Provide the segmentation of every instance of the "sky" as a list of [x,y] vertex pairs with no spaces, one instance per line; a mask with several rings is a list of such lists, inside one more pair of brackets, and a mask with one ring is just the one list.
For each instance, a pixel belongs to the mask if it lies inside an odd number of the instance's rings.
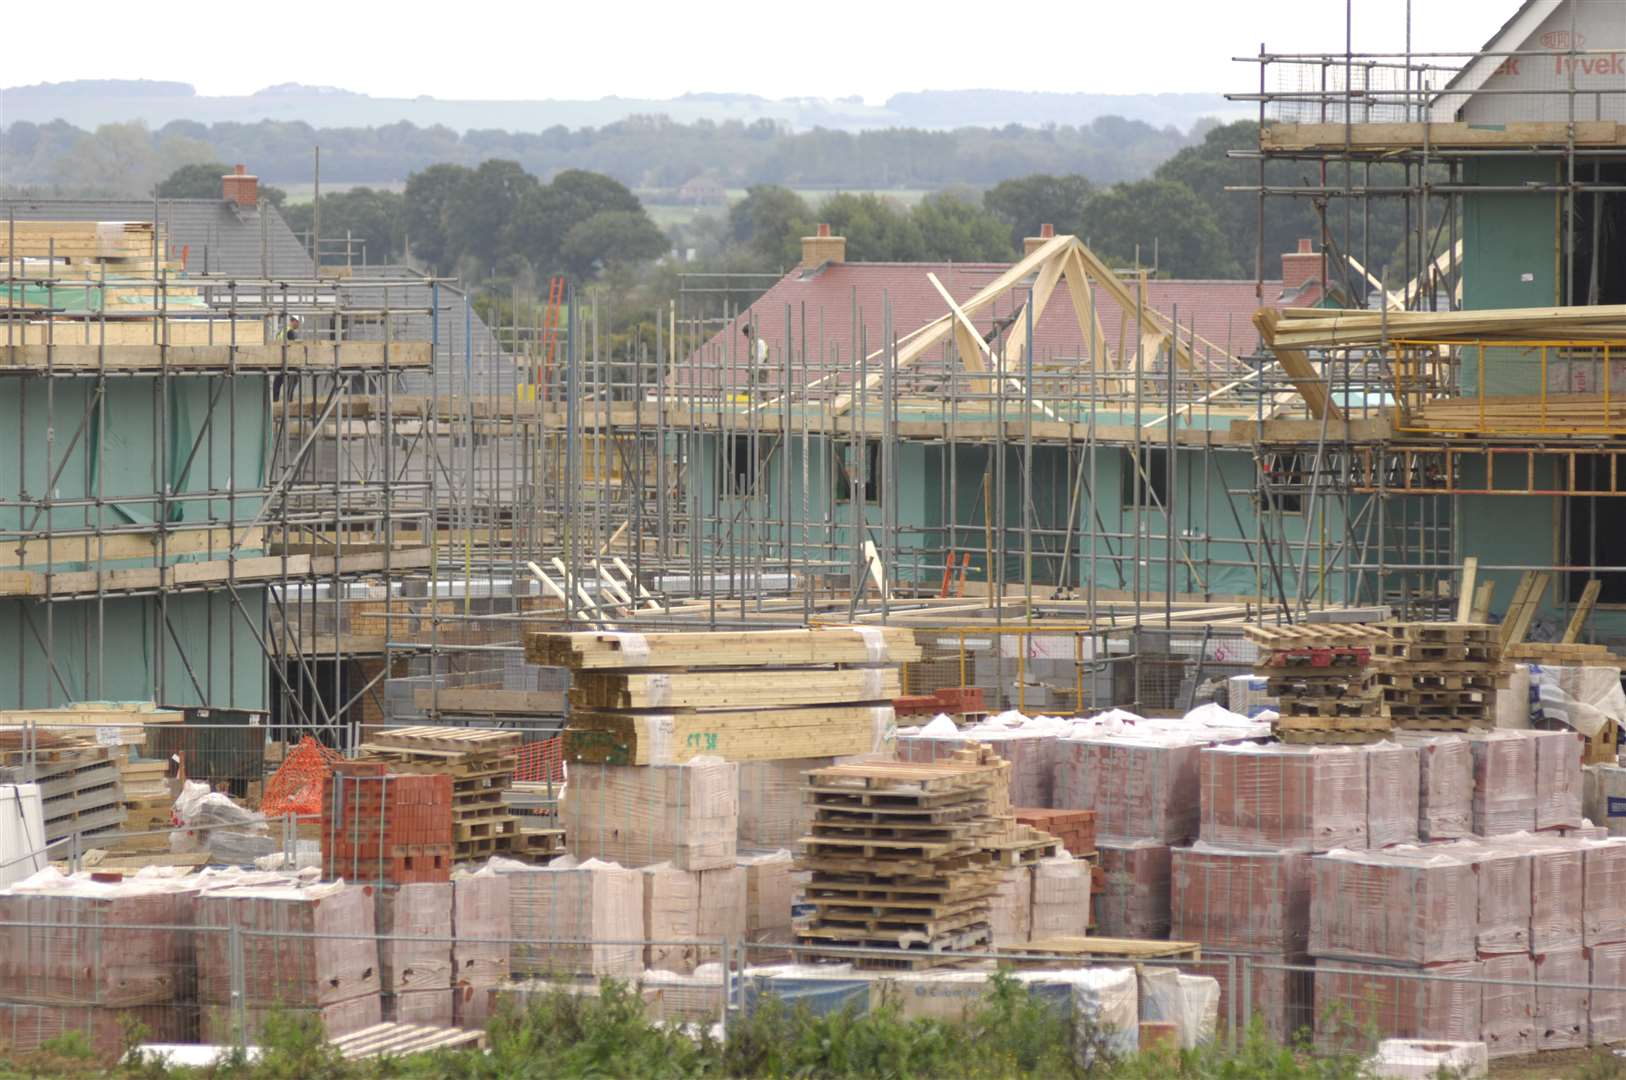
[[[168,7],[102,0],[76,0],[68,8],[21,2],[8,5],[5,35],[14,42],[58,42],[58,47],[8,50],[0,86],[90,78],[142,78],[189,82],[205,95],[239,95],[284,82],[331,85],[380,97],[430,96],[449,99],[666,98],[694,91],[753,93],[768,97],[861,97],[875,105],[899,91],[972,88],[1091,93],[1221,92],[1246,90],[1257,71],[1230,59],[1256,53],[1261,43],[1278,52],[1325,52],[1345,48],[1345,0],[1058,0],[992,5],[951,0],[818,0],[796,4],[757,0],[716,0],[569,4],[344,0],[280,0],[274,5]],[[1481,46],[1518,7],[1518,0],[1411,0],[1414,50],[1465,51]],[[1355,51],[1403,51],[1408,0],[1354,0]],[[95,33],[62,34],[64,14]]]

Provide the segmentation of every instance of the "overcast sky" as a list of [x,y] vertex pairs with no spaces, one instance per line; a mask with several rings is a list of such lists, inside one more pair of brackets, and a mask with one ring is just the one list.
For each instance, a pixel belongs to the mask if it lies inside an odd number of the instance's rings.
[[[1317,52],[1343,49],[1345,0],[1075,0],[993,4],[907,0],[702,0],[698,3],[628,1],[573,4],[343,0],[282,0],[270,5],[198,4],[183,6],[81,0],[62,6],[18,1],[7,5],[5,35],[12,43],[53,42],[50,47],[8,49],[0,86],[90,78],[143,78],[191,82],[202,94],[237,95],[285,82],[332,85],[377,96],[494,99],[669,97],[692,91],[747,92],[771,97],[860,95],[874,104],[901,90],[975,88],[1116,93],[1244,90],[1256,75],[1230,58],[1256,52],[1262,40],[1275,52]],[[1518,8],[1518,0],[1411,0],[1415,50],[1470,50],[1478,47]],[[1354,46],[1357,51],[1403,50],[1407,0],[1355,0]]]

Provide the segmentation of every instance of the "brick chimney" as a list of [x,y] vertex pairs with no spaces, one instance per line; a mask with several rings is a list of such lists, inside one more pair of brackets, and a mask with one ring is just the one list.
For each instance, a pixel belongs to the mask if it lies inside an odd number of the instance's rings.
[[257,176],[246,173],[246,167],[242,164],[237,164],[232,173],[222,176],[222,196],[225,201],[236,203],[239,207],[252,208],[257,205]]
[[817,235],[802,238],[802,268],[813,269],[825,263],[843,263],[845,259],[845,237],[831,235],[830,225],[822,223],[817,226]]
[[1322,277],[1323,263],[1323,253],[1314,251],[1312,238],[1300,238],[1296,252],[1285,253],[1281,256],[1283,293],[1289,296],[1311,282],[1319,283]]
[[1040,225],[1039,236],[1024,238],[1024,256],[1031,254],[1037,249],[1055,237],[1054,226],[1048,222]]

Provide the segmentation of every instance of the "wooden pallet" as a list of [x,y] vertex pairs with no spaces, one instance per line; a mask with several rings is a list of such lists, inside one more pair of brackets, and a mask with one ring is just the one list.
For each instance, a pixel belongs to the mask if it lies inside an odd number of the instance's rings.
[[479,1049],[486,1045],[485,1031],[398,1023],[382,1023],[331,1039],[330,1043],[343,1058],[353,1060],[389,1055],[398,1056],[450,1049]]
[[701,632],[629,633],[586,632],[565,634],[537,633],[526,637],[526,660],[531,663],[582,670],[594,669],[737,668],[744,666],[786,667],[834,664],[890,664],[917,661],[923,656],[911,629],[894,627],[832,627],[807,629]]
[[1248,640],[1268,650],[1324,647],[1332,648],[1341,647],[1350,648],[1387,640],[1390,634],[1374,625],[1358,623],[1318,623],[1279,626],[1263,625],[1249,625],[1244,628],[1244,635]]
[[380,750],[390,748],[432,754],[449,753],[463,755],[499,754],[517,751],[523,740],[522,732],[509,730],[429,726],[398,727],[373,731],[364,749]]
[[1009,961],[1013,966],[1032,967],[1061,964],[1065,966],[1076,966],[1080,963],[1116,963],[1152,960],[1184,960],[1196,962],[1201,960],[1201,944],[1194,942],[1095,937],[1059,936],[1054,938],[1036,939],[1026,943],[1001,946],[995,948],[1002,962]]
[[1310,716],[1284,716],[1272,722],[1273,734],[1285,743],[1340,745],[1380,742],[1391,733],[1394,723],[1387,717],[1371,715],[1340,717]]
[[569,694],[572,705],[585,710],[646,709],[680,710],[760,709],[768,707],[890,702],[902,693],[897,668],[863,669],[772,669],[760,667],[734,671],[668,672],[583,671],[574,678]]

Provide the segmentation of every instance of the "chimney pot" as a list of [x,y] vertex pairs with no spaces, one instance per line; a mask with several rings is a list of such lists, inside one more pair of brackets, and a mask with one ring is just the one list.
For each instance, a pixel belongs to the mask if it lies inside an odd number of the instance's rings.
[[1308,254],[1313,252],[1313,242],[1311,238],[1299,238],[1297,252],[1303,254]]
[[1053,224],[1049,223],[1044,223],[1039,226],[1038,235],[1025,237],[1023,242],[1024,256],[1030,255],[1050,241],[1056,236]]
[[802,237],[802,269],[810,270],[826,263],[841,263],[845,261],[845,237],[832,235],[829,224],[820,223],[817,227],[815,236]]
[[1045,223],[1040,226],[1040,230],[1039,234],[1041,238],[1050,239],[1054,237],[1054,226],[1050,223]]

